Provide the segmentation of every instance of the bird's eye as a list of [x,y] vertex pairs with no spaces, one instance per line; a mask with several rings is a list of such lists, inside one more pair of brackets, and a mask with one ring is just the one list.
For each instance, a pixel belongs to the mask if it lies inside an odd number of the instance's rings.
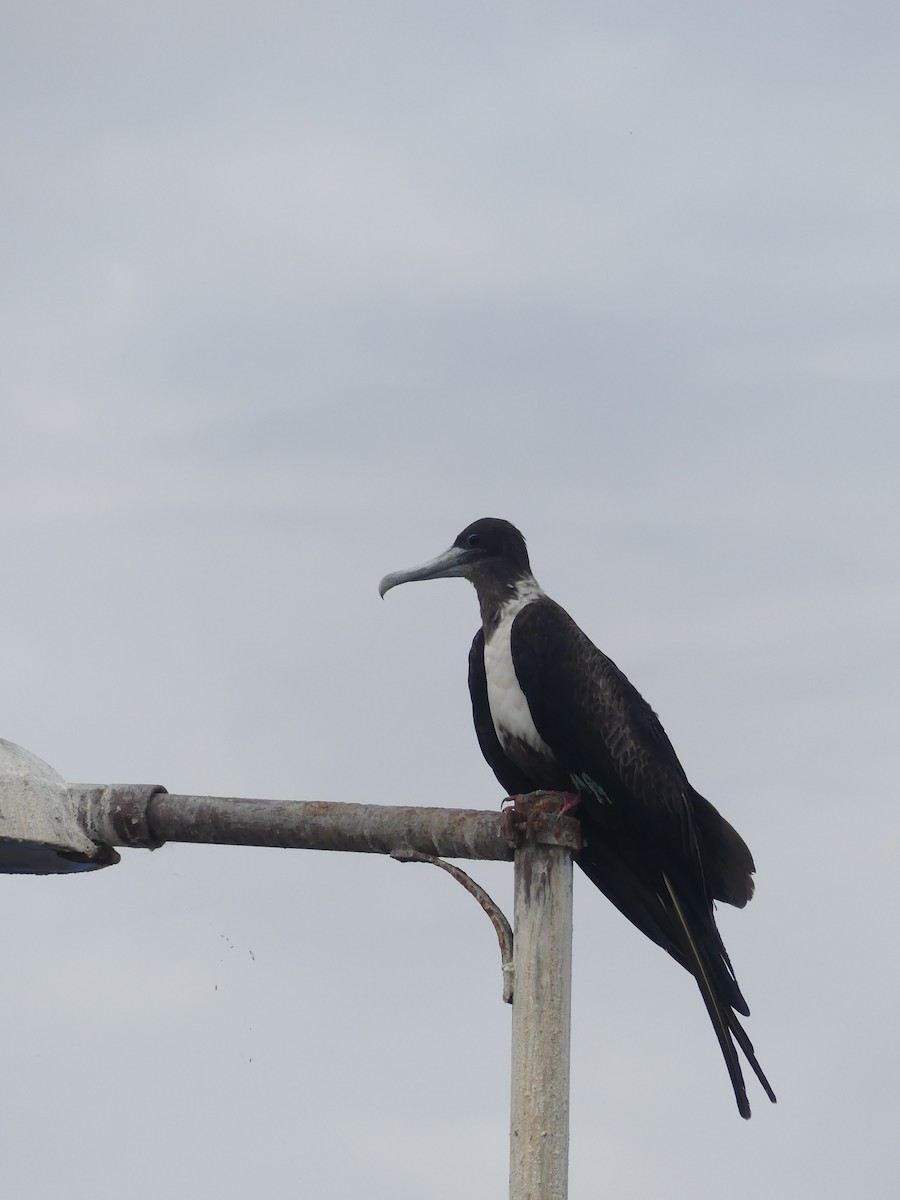
[[480,543],[480,538],[478,534],[473,533],[468,536],[467,541],[468,545],[474,547],[478,546]]

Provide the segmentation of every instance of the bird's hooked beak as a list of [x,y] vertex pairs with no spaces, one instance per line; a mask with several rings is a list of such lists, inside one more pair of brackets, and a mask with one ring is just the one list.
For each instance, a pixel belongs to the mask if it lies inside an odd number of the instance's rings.
[[453,545],[445,552],[434,559],[416,568],[390,573],[383,578],[379,585],[379,592],[382,597],[392,588],[403,583],[431,579],[469,576],[469,565],[476,556],[470,549]]

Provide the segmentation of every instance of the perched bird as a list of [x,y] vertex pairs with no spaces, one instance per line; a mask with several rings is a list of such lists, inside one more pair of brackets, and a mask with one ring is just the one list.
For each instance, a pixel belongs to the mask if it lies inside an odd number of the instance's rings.
[[544,790],[566,793],[581,825],[583,846],[575,860],[591,880],[626,917],[695,977],[716,1034],[742,1117],[749,1118],[750,1110],[736,1045],[741,1050],[772,1102],[776,1099],[736,1014],[750,1015],[713,916],[714,899],[743,908],[753,894],[754,861],[743,839],[709,802],[692,787],[656,714],[613,662],[589,640],[568,614],[544,593],[531,572],[524,536],[506,520],[483,518],[464,529],[447,552],[420,567],[387,575],[380,583],[380,595],[403,582],[460,576],[476,588],[482,620],[469,654],[469,685],[476,731],[482,754],[508,795]]

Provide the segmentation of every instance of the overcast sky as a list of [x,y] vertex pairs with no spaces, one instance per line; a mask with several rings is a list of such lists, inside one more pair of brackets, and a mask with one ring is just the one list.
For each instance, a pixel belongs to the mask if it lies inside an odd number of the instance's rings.
[[[477,751],[464,678],[478,605],[462,580],[376,594],[381,575],[435,555],[477,516],[507,516],[525,531],[538,580],[621,666],[658,711],[692,780],[746,836],[759,866],[757,899],[719,921],[753,1014],[747,1027],[780,1100],[774,1109],[750,1079],[753,1121],[741,1122],[697,987],[579,877],[575,889],[571,1197],[893,1198],[898,1187],[897,673],[900,405],[900,9],[889,3],[315,3],[7,1],[0,34],[0,485],[3,501],[0,730],[75,782],[158,782],[174,792],[497,808],[503,795]],[[84,877],[0,878],[3,1040],[0,1127],[4,1189],[21,1200],[177,1197],[494,1197],[506,1194],[509,1029],[493,932],[476,906],[443,873],[360,856],[169,846]],[[475,864],[474,873],[509,908],[512,868]]]

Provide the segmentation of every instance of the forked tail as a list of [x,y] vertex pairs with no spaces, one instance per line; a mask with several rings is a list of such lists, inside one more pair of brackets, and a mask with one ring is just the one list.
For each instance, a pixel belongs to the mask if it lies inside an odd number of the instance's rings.
[[747,1120],[751,1114],[739,1058],[735,1046],[736,1041],[772,1103],[776,1101],[775,1095],[756,1058],[752,1044],[729,1003],[722,998],[709,965],[707,949],[699,943],[668,875],[664,874],[663,878],[675,919],[673,923],[678,933],[684,958],[696,980],[709,1015],[726,1064],[740,1114]]

